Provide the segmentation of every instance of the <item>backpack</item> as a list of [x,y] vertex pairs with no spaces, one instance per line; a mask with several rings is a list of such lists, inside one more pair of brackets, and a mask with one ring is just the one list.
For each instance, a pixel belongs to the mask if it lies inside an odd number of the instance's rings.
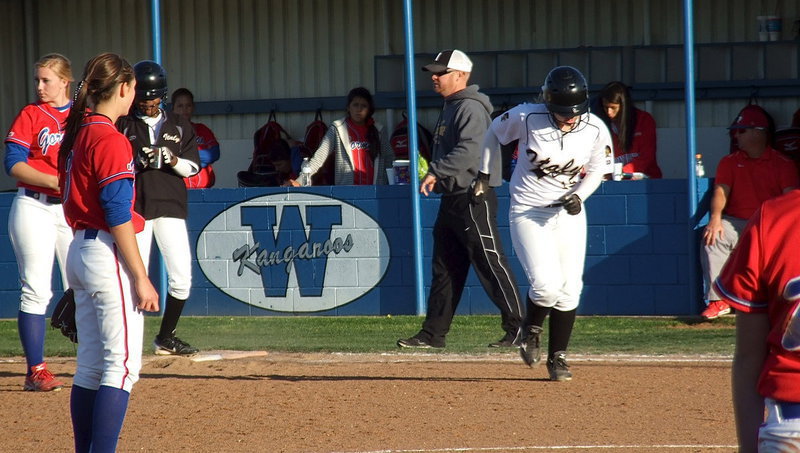
[[321,109],[317,109],[315,116],[315,120],[306,127],[306,129],[303,144],[306,149],[310,150],[311,154],[318,148],[327,131],[328,127],[322,118]]
[[270,158],[270,152],[275,146],[279,146],[279,141],[285,138],[286,142],[291,142],[292,138],[280,124],[276,120],[275,111],[271,110],[267,122],[254,133],[254,148],[252,160],[248,169],[249,172],[257,174],[265,174],[274,171]]
[[776,131],[774,139],[776,149],[800,165],[800,128],[796,127],[791,127]]
[[[328,127],[322,118],[321,108],[316,110],[314,121],[309,124],[306,129],[303,143],[300,146],[299,159],[297,163],[298,172],[303,157],[311,157],[318,148],[328,129]],[[312,185],[334,185],[335,170],[334,166],[335,160],[335,155],[330,154],[323,165],[312,177]]]
[[275,119],[275,110],[271,110],[267,122],[254,133],[254,147],[252,159],[248,169],[237,173],[237,177],[240,187],[251,187],[278,186],[281,182],[270,157],[278,148],[289,147],[288,142],[293,139]]
[[[390,143],[396,159],[409,159],[409,151],[408,120],[405,112],[402,113],[403,119],[395,127],[390,137]],[[433,139],[432,133],[421,124],[417,123],[417,129],[419,153],[428,163],[431,158],[431,150]]]

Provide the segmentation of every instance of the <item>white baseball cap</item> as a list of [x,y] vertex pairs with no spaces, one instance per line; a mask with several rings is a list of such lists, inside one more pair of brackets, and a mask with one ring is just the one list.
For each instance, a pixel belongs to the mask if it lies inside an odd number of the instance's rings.
[[421,70],[436,73],[443,72],[449,69],[466,72],[471,72],[473,66],[472,62],[465,53],[457,49],[441,51],[436,57],[433,63],[423,66]]

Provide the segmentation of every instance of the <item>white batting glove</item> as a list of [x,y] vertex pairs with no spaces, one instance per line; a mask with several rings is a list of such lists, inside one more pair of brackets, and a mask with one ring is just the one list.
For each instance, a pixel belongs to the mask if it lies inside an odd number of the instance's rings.
[[173,160],[178,158],[171,152],[169,148],[165,147],[159,147],[160,151],[162,155],[163,161],[164,164],[173,166]]

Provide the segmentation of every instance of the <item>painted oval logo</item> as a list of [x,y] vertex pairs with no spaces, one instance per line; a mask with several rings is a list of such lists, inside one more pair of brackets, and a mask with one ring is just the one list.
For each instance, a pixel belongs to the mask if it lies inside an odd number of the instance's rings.
[[304,313],[330,310],[356,300],[376,286],[385,275],[391,254],[386,235],[375,220],[357,207],[341,200],[309,193],[281,193],[262,196],[238,203],[221,212],[208,223],[198,237],[196,252],[199,265],[208,280],[225,293],[236,299],[251,305],[274,311]]

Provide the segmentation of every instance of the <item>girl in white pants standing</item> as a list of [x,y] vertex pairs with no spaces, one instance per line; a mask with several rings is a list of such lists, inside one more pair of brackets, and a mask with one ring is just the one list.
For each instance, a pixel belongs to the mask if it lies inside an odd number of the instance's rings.
[[51,374],[44,360],[44,346],[47,308],[52,296],[51,285],[54,255],[61,270],[63,286],[67,287],[65,267],[67,249],[72,238],[72,232],[65,221],[61,204],[57,165],[63,133],[63,124],[70,111],[69,88],[73,78],[70,61],[61,54],[48,54],[35,63],[35,81],[38,100],[22,109],[12,124],[5,140],[6,150],[4,161],[6,173],[17,180],[18,193],[13,202],[9,213],[8,232],[18,264],[21,290],[18,323],[19,334],[27,362],[27,370],[23,390],[28,391],[58,391],[64,385]]
[[59,163],[66,220],[75,233],[67,258],[68,279],[75,294],[78,341],[77,366],[71,393],[70,406],[76,452],[114,452],[126,413],[130,392],[138,380],[141,363],[143,332],[143,311],[158,311],[158,295],[148,277],[137,243],[135,234],[144,228],[144,219],[133,210],[134,190],[134,170],[131,146],[126,137],[117,131],[114,122],[127,112],[134,98],[135,79],[131,65],[118,55],[107,53],[97,56],[88,62],[77,90],[73,109],[67,121],[64,149],[70,151],[61,157]]

